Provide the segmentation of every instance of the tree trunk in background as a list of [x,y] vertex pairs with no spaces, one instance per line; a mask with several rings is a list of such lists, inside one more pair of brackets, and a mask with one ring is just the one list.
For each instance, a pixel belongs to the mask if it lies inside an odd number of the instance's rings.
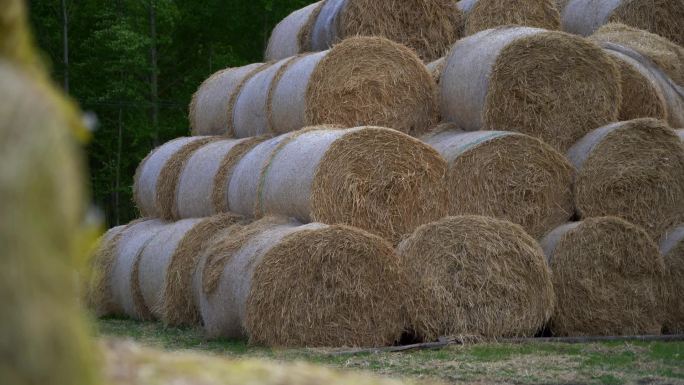
[[62,34],[63,40],[63,63],[64,67],[63,84],[65,92],[69,93],[70,89],[69,78],[69,51],[68,28],[68,21],[67,4],[67,0],[61,0],[63,32]]
[[151,72],[151,79],[150,83],[151,89],[151,97],[152,109],[151,113],[153,130],[153,141],[155,147],[159,145],[159,112],[158,77],[157,46],[156,15],[156,0],[149,0],[149,15],[150,37],[151,41],[150,50]]
[[123,123],[123,107],[120,106],[118,113],[118,128],[117,147],[116,158],[115,181],[114,209],[115,211],[115,225],[119,226],[120,222],[120,197],[121,175],[121,163],[122,145]]

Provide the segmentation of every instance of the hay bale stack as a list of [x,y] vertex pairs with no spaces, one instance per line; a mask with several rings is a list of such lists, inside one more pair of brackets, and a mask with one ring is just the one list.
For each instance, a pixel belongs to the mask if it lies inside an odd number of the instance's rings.
[[276,26],[271,35],[265,55],[267,60],[278,60],[304,52],[326,50],[338,42],[353,36],[379,36],[403,44],[416,51],[423,60],[430,61],[442,56],[449,46],[460,37],[462,25],[462,13],[452,0],[413,0],[397,2],[389,2],[370,0],[324,0],[293,12]]
[[660,334],[662,311],[662,281],[664,277],[664,263],[656,245],[644,230],[619,218],[611,217],[598,217],[564,225],[550,232],[541,243],[551,268],[556,297],[556,308],[550,322],[551,332],[557,336],[597,335],[627,335]]
[[680,0],[605,0],[601,1],[589,0],[569,0],[561,12],[562,27],[565,31],[585,36],[589,36],[602,26],[611,22],[617,22],[648,31],[666,38],[680,45],[684,45],[684,38],[681,23],[684,18],[684,3]]
[[458,41],[447,56],[447,62],[440,80],[441,113],[443,118],[468,131],[481,130],[509,130],[518,131],[541,139],[563,152],[591,129],[616,120],[620,98],[619,72],[613,61],[597,46],[581,38],[560,32],[524,27],[502,27],[481,32]]
[[617,216],[642,227],[655,238],[659,238],[672,222],[684,214],[684,147],[674,131],[663,122],[655,119],[643,118],[624,122],[613,123],[594,130],[583,138],[569,150],[568,157],[578,170],[574,188],[575,204],[579,215],[583,218],[605,216]]
[[232,214],[223,214],[213,217],[198,219],[187,219],[166,225],[152,237],[140,254],[140,269],[137,277],[146,306],[151,312],[152,316],[168,325],[196,325],[199,320],[199,315],[192,291],[192,279],[198,258],[215,234],[238,223],[242,217]]
[[175,191],[180,175],[179,170],[183,169],[189,157],[199,148],[209,143],[221,139],[217,137],[181,137],[168,142],[152,150],[139,165],[134,176],[134,200],[142,216],[169,219],[174,218],[173,209],[175,205]]
[[666,271],[667,293],[665,312],[664,330],[670,334],[684,333],[684,230],[684,223],[668,231],[660,244],[660,251],[664,258],[665,270]]
[[86,286],[86,306],[93,311],[97,317],[101,317],[114,314],[123,314],[123,309],[117,309],[115,304],[112,301],[112,295],[111,286],[108,280],[111,274],[111,269],[113,258],[114,247],[127,225],[122,225],[110,229],[101,237],[96,248],[92,254],[89,269],[90,276],[89,281]]
[[447,197],[443,182],[447,167],[446,161],[432,148],[417,140],[394,130],[376,127],[360,127],[349,129],[335,129],[323,127],[316,127],[273,138],[263,142],[247,153],[236,165],[227,190],[230,212],[259,217],[268,214],[292,216],[304,222],[316,222],[351,225],[382,236],[394,242],[420,225],[441,217],[446,213]]
[[564,156],[540,140],[523,134],[501,131],[482,131],[466,132],[455,130],[453,125],[446,124],[421,139],[437,150],[448,162],[447,184],[450,200],[449,215],[482,215],[504,219],[520,225],[535,238],[542,236],[546,231],[568,221],[573,213],[572,184],[575,172],[573,167]]
[[255,63],[242,67],[225,69],[217,72],[203,82],[193,95],[189,109],[189,118],[192,134],[196,136],[211,135],[219,135],[225,133],[232,117],[229,113],[231,100],[247,79],[268,65],[261,63]]
[[437,117],[436,86],[425,66],[411,49],[383,38],[371,37],[356,37],[348,39],[326,51],[287,58],[270,65],[247,80],[238,92],[230,106],[232,119],[228,120],[228,134],[237,137],[255,136],[270,133],[286,133],[306,126],[322,124],[336,124],[352,127],[362,124],[387,126],[409,134],[420,133],[435,122]]
[[428,340],[434,340],[441,336],[470,335],[493,337],[532,336],[543,327],[551,315],[554,304],[554,294],[549,271],[539,244],[519,226],[506,221],[479,216],[455,216],[421,226],[398,246],[398,253],[413,287],[413,308],[411,314],[416,335]]
[[487,29],[505,25],[516,25],[542,28],[552,30],[559,30],[561,25],[559,10],[553,0],[518,0],[514,1],[506,0],[462,0],[457,3],[459,9],[465,14],[464,36],[468,36]]
[[298,347],[384,346],[392,344],[399,339],[407,323],[402,311],[409,288],[405,282],[406,278],[390,244],[378,237],[357,229],[341,225],[331,226],[315,223],[304,225],[282,218],[269,217],[246,226],[227,238],[217,238],[202,260],[200,306],[206,333],[211,337],[241,337],[247,334],[252,342],[273,346]]

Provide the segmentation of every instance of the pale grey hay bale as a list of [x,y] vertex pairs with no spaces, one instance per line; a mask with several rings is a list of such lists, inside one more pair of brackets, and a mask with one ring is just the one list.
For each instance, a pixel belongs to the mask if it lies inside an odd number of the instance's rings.
[[599,1],[593,0],[571,0],[566,4],[561,13],[562,26],[565,31],[584,36],[590,35],[600,27],[608,22],[608,20],[617,7],[621,6],[622,0],[603,0]]
[[460,0],[462,1],[458,1],[457,5],[459,9],[463,12],[467,14],[473,7],[477,2],[477,0]]
[[442,72],[446,63],[446,56],[441,58],[427,64],[426,66],[428,70],[431,74],[436,83],[439,84]]
[[683,142],[684,140],[684,129],[679,129],[677,130],[676,130],[678,134],[678,135]]
[[302,29],[307,28],[311,18],[324,1],[319,1],[297,10],[289,15],[276,25],[269,40],[265,55],[267,61],[284,59],[285,58],[296,55],[301,52],[308,51],[308,47],[302,46]]
[[318,16],[313,26],[311,34],[311,46],[312,50],[317,51],[326,50],[333,44],[340,40],[338,33],[340,20],[340,16],[348,0],[326,0],[322,7]]

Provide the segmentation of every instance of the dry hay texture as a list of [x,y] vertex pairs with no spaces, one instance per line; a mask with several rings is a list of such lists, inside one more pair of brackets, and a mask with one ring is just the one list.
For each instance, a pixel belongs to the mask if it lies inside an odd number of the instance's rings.
[[684,1],[680,0],[605,0],[601,1],[591,0],[571,0],[566,2],[561,14],[562,27],[565,31],[585,36],[589,36],[602,26],[612,22],[622,23],[632,27],[648,31],[661,36],[679,45],[684,47],[684,29],[681,24],[684,19]]
[[383,38],[371,37],[356,37],[345,40],[326,51],[290,57],[268,65],[246,80],[229,101],[230,113],[229,134],[236,137],[246,137],[267,134],[280,134],[300,129],[309,125],[333,124],[351,127],[362,125],[377,125],[389,127],[410,134],[419,134],[436,122],[438,113],[435,83],[425,66],[411,49]]
[[582,218],[604,216],[617,216],[642,227],[657,240],[671,223],[684,215],[684,148],[676,133],[663,122],[655,119],[644,118],[623,122],[613,123],[595,130],[586,136],[570,149],[567,155],[578,171],[574,187],[575,202],[578,213]]
[[602,335],[629,335],[660,334],[662,318],[664,266],[663,259],[658,250],[657,246],[643,229],[616,217],[597,217],[561,226],[548,234],[542,242],[551,270],[556,296],[556,307],[549,325],[552,333],[557,336]]
[[575,211],[572,193],[572,184],[575,174],[574,168],[564,156],[540,140],[522,134],[500,131],[482,131],[466,132],[455,130],[453,125],[445,124],[421,139],[437,150],[449,163],[447,183],[450,201],[449,215],[484,215],[508,220],[520,225],[536,239],[550,229],[567,222]]
[[325,50],[342,40],[354,36],[378,36],[400,43],[416,51],[422,60],[431,61],[442,56],[461,35],[463,16],[453,0],[408,0],[396,2],[369,0],[325,0],[295,11],[279,23],[272,32],[265,55],[268,60],[278,60],[304,52]]
[[116,306],[112,299],[112,290],[110,280],[111,270],[115,256],[116,246],[126,226],[122,225],[110,229],[99,239],[97,248],[93,251],[90,263],[90,280],[87,285],[86,300],[86,305],[97,317],[101,317],[114,314],[120,314],[124,312]]
[[282,218],[268,217],[251,224],[224,238],[217,238],[206,254],[202,268],[201,303],[203,321],[208,336],[239,337],[247,334],[251,342],[271,346],[296,347],[384,346],[392,344],[400,338],[407,324],[403,311],[409,288],[398,260],[390,244],[378,237],[361,230],[341,225],[330,226],[316,223],[304,225]]
[[398,253],[413,287],[411,316],[416,334],[428,340],[434,340],[441,336],[473,335],[487,337],[532,336],[545,325],[553,310],[554,296],[550,273],[538,243],[519,226],[506,221],[479,216],[457,216],[442,219],[436,222],[421,226],[398,246]]
[[418,226],[441,217],[446,213],[447,199],[444,183],[447,166],[446,161],[433,149],[418,140],[391,129],[375,127],[359,127],[351,129],[335,129],[324,127],[315,127],[274,138],[263,142],[247,153],[236,166],[227,191],[230,211],[248,216],[261,216],[265,214],[275,214],[291,216],[305,222],[313,221],[331,224],[345,224],[366,230],[395,242],[403,235],[412,231]]
[[561,32],[525,27],[508,26],[484,31],[457,41],[447,58],[447,62],[440,79],[441,114],[444,119],[467,131],[482,130],[518,131],[541,139],[563,152],[590,130],[617,119],[621,93],[619,71],[613,60],[596,45],[582,38]]
[[542,28],[550,30],[559,30],[561,25],[560,14],[554,0],[460,0],[457,5],[465,15],[464,36],[468,36],[487,29],[505,25],[516,25]]
[[667,281],[667,299],[665,311],[664,331],[671,334],[684,333],[684,223],[669,230],[660,242],[660,249],[664,259]]

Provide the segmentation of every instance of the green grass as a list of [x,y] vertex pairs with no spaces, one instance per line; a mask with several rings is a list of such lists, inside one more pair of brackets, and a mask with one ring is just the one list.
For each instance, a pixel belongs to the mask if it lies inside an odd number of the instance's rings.
[[580,344],[539,343],[535,344],[482,344],[462,346],[453,346],[439,350],[424,350],[401,353],[335,355],[330,351],[319,349],[275,349],[249,345],[243,341],[216,340],[206,342],[200,330],[190,329],[165,328],[156,323],[140,323],[128,320],[108,319],[98,321],[98,329],[102,336],[131,338],[143,344],[167,350],[190,350],[210,353],[233,358],[261,358],[287,362],[294,361],[304,361],[346,370],[362,370],[393,377],[434,380],[449,384],[502,382],[516,384],[684,384],[684,342],[615,342]]

